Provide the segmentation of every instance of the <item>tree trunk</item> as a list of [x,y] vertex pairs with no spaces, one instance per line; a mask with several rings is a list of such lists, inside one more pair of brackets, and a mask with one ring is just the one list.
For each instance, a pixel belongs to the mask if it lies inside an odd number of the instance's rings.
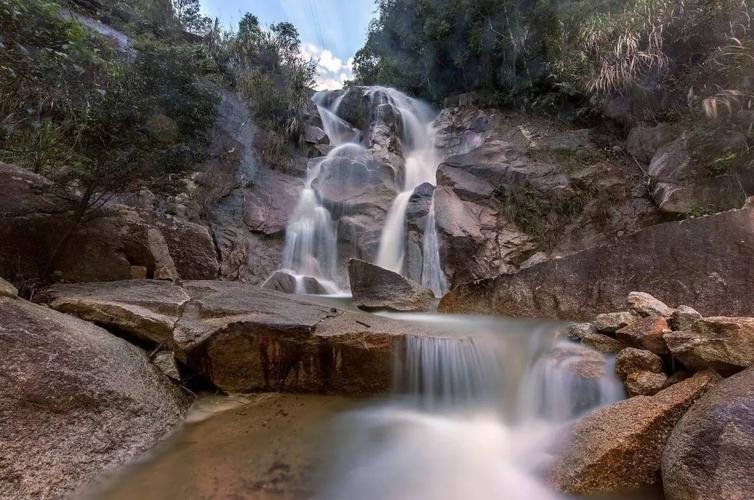
[[75,231],[79,226],[87,211],[93,195],[93,187],[88,187],[79,201],[77,205],[70,223],[51,253],[46,270],[43,279],[48,280],[65,248]]

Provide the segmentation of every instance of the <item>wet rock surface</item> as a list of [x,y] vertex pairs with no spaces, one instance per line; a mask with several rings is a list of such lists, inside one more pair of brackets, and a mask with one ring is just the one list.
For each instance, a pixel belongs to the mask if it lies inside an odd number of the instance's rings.
[[719,383],[693,405],[683,417],[670,436],[662,455],[662,478],[667,500],[714,500],[748,498],[754,490],[754,477],[751,472],[754,467],[754,369],[750,368]]
[[69,494],[102,472],[131,461],[168,434],[186,413],[189,399],[149,362],[145,354],[134,346],[87,322],[17,298],[0,297],[0,346],[4,354],[0,363],[0,440],[4,444],[0,462],[0,496],[4,498],[58,498]]

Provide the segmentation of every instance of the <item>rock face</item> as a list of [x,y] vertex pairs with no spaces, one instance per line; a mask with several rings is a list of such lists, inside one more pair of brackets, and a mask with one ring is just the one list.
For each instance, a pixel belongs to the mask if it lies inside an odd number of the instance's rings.
[[524,115],[467,107],[444,109],[435,122],[438,133],[437,143],[446,159],[438,166],[435,199],[436,216],[443,266],[452,286],[516,271],[524,267],[533,255],[539,255],[538,259],[567,254],[593,245],[621,232],[634,231],[656,221],[657,211],[635,166],[605,156],[595,142],[596,130],[567,130],[554,123]]
[[358,259],[350,259],[348,269],[351,289],[354,302],[358,307],[364,310],[369,310],[416,311],[427,311],[431,309],[435,297],[431,291],[404,277],[399,274]]
[[98,283],[54,286],[37,298],[53,307],[95,321],[120,334],[171,349],[178,360],[188,371],[201,375],[223,391],[230,392],[260,391],[323,392],[354,394],[372,394],[385,392],[391,388],[395,356],[405,353],[405,337],[411,335],[439,336],[443,333],[417,324],[357,313],[346,312],[295,297],[236,282],[191,281],[179,286],[166,282],[130,280],[123,282]]
[[707,368],[712,368],[724,373],[730,373],[754,365],[754,318],[709,317],[695,322],[690,330],[666,333],[664,339],[671,353],[687,367],[692,370],[699,370]]
[[[588,249],[566,257],[539,264],[513,275],[505,275],[457,287],[444,297],[440,304],[440,311],[494,314],[523,317],[544,317],[574,320],[587,319],[603,311],[620,310],[628,293],[634,290],[644,290],[664,302],[674,304],[691,303],[703,314],[754,315],[754,302],[749,299],[754,283],[754,209],[744,209],[678,222],[660,224],[616,240],[606,245]],[[677,281],[682,275],[682,285]]]
[[139,349],[89,323],[16,298],[0,297],[0,347],[4,354],[0,362],[0,440],[4,444],[0,460],[0,498],[58,498],[70,493],[102,472],[131,461],[168,434],[184,415],[189,400],[153,366]]
[[[697,160],[689,151],[689,134],[683,134],[675,140],[659,147],[650,162],[647,171],[652,183],[652,196],[660,211],[672,214],[689,214],[696,210],[715,211],[725,210],[741,206],[742,189],[746,191],[751,189],[752,167],[748,166],[736,175],[710,175],[706,162]],[[739,153],[747,148],[746,139],[742,137],[731,136],[717,138],[723,153]]]
[[638,396],[600,409],[590,414],[575,424],[554,471],[553,479],[557,487],[567,493],[577,495],[590,495],[605,494],[655,484],[659,479],[660,465],[663,448],[674,426],[690,406],[717,382],[718,376],[711,372],[701,372],[688,379],[661,391],[653,396]]
[[[163,278],[216,278],[218,265],[213,241],[205,227],[169,216],[121,205],[112,205],[105,208],[77,228],[59,255],[52,271],[59,279],[70,281],[115,280],[131,278],[133,266],[146,268],[148,277]],[[44,274],[66,227],[71,224],[65,205],[52,184],[42,177],[13,166],[0,164],[0,182],[9,189],[0,204],[0,238],[3,242],[0,252],[0,275],[31,289],[48,279]]]
[[754,369],[748,369],[721,382],[692,406],[672,432],[662,454],[662,474],[665,496],[668,500],[721,500],[749,498],[754,490],[754,383]]

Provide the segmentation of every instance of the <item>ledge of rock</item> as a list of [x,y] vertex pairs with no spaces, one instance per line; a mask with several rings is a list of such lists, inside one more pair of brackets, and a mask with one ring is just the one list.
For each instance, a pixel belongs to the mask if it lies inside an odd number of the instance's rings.
[[711,317],[695,321],[690,330],[665,333],[664,339],[673,356],[680,360],[686,367],[692,370],[701,370],[707,368],[712,368],[725,374],[729,374],[754,365],[754,318]]
[[162,344],[172,349],[178,361],[190,370],[206,378],[223,391],[232,392],[275,390],[298,392],[323,392],[353,394],[372,394],[386,392],[391,387],[395,355],[405,353],[405,337],[410,335],[439,336],[418,324],[339,310],[293,296],[236,282],[189,281],[180,286],[169,282],[131,280],[120,282],[56,285],[38,298],[52,307],[96,322],[119,334]]
[[358,259],[350,259],[348,269],[350,284],[354,302],[362,310],[389,310],[401,312],[414,311],[427,311],[431,309],[435,297],[431,291],[397,273],[391,271]]
[[684,416],[671,434],[662,456],[662,476],[665,494],[667,500],[717,500],[750,498],[754,489],[754,475],[751,470],[754,459],[754,368],[750,368],[721,382],[696,402]]
[[661,391],[653,396],[638,396],[600,409],[590,414],[575,424],[554,471],[553,479],[558,488],[569,494],[588,495],[607,494],[656,484],[659,479],[662,450],[673,428],[689,407],[718,381],[719,377],[714,372],[704,371]]
[[190,400],[153,366],[138,348],[87,322],[17,298],[0,297],[0,345],[3,355],[0,359],[0,442],[4,443],[0,463],[0,498],[56,498],[68,495],[99,474],[131,461],[166,436],[185,414]]
[[[628,292],[642,290],[669,304],[692,304],[702,315],[754,316],[754,302],[750,299],[754,281],[754,209],[742,209],[683,221],[660,224],[615,240],[605,245],[588,249],[563,258],[545,262],[511,275],[504,275],[459,286],[442,298],[440,311],[491,314],[521,317],[543,317],[576,320],[587,319],[603,311],[622,309]],[[679,285],[678,276],[683,277],[683,283]]]

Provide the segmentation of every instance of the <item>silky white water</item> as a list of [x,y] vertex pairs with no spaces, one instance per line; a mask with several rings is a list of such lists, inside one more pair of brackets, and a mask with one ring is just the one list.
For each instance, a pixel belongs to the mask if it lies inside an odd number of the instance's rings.
[[[349,285],[343,276],[339,275],[339,268],[350,256],[347,247],[344,255],[338,255],[338,215],[350,199],[331,199],[343,193],[362,193],[370,176],[381,175],[373,164],[376,160],[362,142],[363,131],[358,130],[337,114],[346,93],[318,92],[313,98],[319,112],[323,128],[334,147],[325,157],[310,161],[304,188],[289,220],[282,259],[282,270],[295,278],[296,293],[307,292],[304,280],[315,280],[327,294],[338,294]],[[383,87],[369,87],[365,93],[372,123],[381,123],[382,113],[392,110],[400,120],[400,148],[404,165],[391,165],[398,191],[385,218],[375,259],[376,265],[405,274],[406,233],[406,211],[411,197],[417,187],[424,183],[436,184],[435,176],[441,157],[435,145],[435,131],[432,125],[435,114],[429,106],[396,90]],[[434,206],[431,205],[425,224],[422,247],[421,283],[439,296],[447,291],[446,279],[441,267],[440,246],[436,228]]]
[[[413,320],[428,321],[447,337],[435,338],[419,337],[407,339],[405,356],[396,361],[398,373],[395,392],[388,401],[344,415],[334,423],[338,438],[324,472],[318,499],[458,500],[466,498],[478,500],[542,500],[562,498],[547,485],[543,474],[553,459],[552,453],[570,422],[594,408],[623,398],[622,387],[615,377],[609,359],[601,363],[584,347],[555,341],[556,324],[422,315],[414,315]],[[596,362],[599,369],[591,378],[575,376],[578,363]]]
[[[404,273],[404,267],[406,240],[406,209],[410,198],[416,188],[423,183],[436,184],[436,170],[442,159],[435,145],[435,130],[433,126],[435,115],[429,107],[420,101],[409,97],[393,89],[377,87],[373,92],[386,102],[394,106],[400,114],[402,126],[402,145],[405,162],[401,191],[396,198],[390,209],[382,232],[376,264],[384,268],[400,273]],[[428,256],[424,254],[422,280],[428,283],[436,283],[433,292],[439,296],[446,291],[442,284],[445,279],[440,266],[439,254],[430,256],[428,264]],[[428,237],[427,230],[431,232],[430,236],[437,242],[436,229],[433,222],[431,227],[427,226],[424,237]]]

